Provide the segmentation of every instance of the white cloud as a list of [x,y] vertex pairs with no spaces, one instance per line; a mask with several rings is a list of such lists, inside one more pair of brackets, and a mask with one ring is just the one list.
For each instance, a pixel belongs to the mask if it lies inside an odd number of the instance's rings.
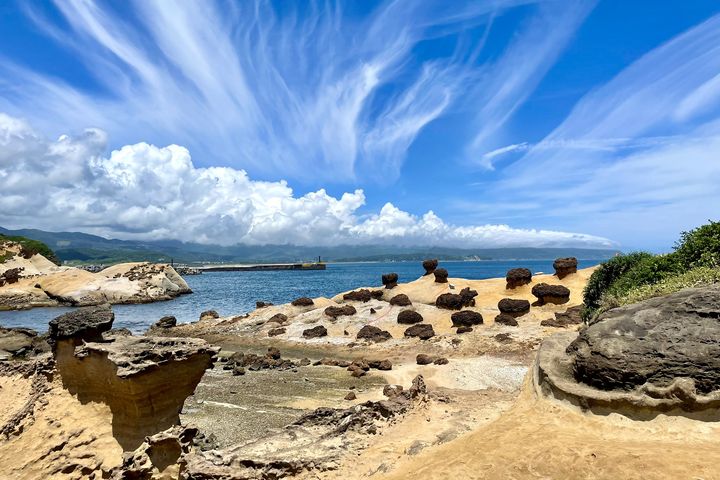
[[444,222],[431,211],[418,217],[387,203],[377,214],[359,214],[366,198],[362,190],[345,193],[337,199],[322,189],[297,197],[286,182],[252,181],[244,171],[225,167],[196,168],[186,147],[174,145],[161,148],[145,143],[124,146],[105,155],[107,135],[98,129],[89,129],[77,138],[65,135],[53,142],[45,139],[24,122],[0,113],[0,224],[9,228],[32,227],[56,230],[78,230],[124,239],[173,239],[219,244],[273,244],[322,245],[352,244],[435,245],[465,247],[526,246],[614,246],[608,239],[586,235],[544,230],[516,229],[504,225],[454,226]]

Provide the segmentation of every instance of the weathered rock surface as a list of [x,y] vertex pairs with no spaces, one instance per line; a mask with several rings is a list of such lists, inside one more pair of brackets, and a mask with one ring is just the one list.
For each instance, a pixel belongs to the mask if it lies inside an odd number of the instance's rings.
[[370,325],[366,325],[361,328],[358,332],[356,336],[357,339],[363,339],[368,340],[375,343],[382,342],[392,339],[392,335],[387,331],[381,329],[377,327]]
[[256,309],[259,309],[268,307],[273,306],[273,303],[264,301],[256,301]]
[[498,304],[498,308],[500,312],[514,317],[519,317],[529,313],[530,309],[530,301],[522,299],[517,299],[505,298],[500,300]]
[[427,259],[422,262],[423,269],[424,267],[425,271],[424,277],[431,274],[437,269],[438,265],[438,260],[436,259]]
[[453,313],[451,316],[453,327],[469,327],[483,323],[483,318],[481,314],[477,312],[469,310],[465,310]]
[[560,312],[556,313],[554,318],[541,321],[541,326],[544,326],[560,328],[572,325],[578,325],[584,323],[581,314],[583,306],[579,305],[574,307],[569,308],[564,312]]
[[436,298],[435,305],[438,309],[439,308],[451,310],[458,310],[462,309],[464,300],[462,296],[458,294],[447,293],[443,293]]
[[577,267],[578,263],[577,258],[573,257],[566,258],[559,258],[554,261],[553,265],[555,272],[555,274],[560,280],[570,274],[577,273]]
[[435,282],[438,283],[447,283],[448,281],[448,272],[446,269],[442,268],[436,268],[433,272],[435,278]]
[[303,337],[308,339],[319,338],[327,336],[327,328],[321,325],[317,326],[309,329],[304,330],[302,334]]
[[390,299],[389,303],[392,305],[399,306],[408,306],[412,305],[412,303],[407,295],[403,294],[398,294]]
[[459,334],[469,333],[473,332],[473,328],[468,326],[462,326],[457,328],[456,333]]
[[206,311],[203,311],[200,315],[200,320],[206,319],[215,319],[220,318],[220,316],[218,312],[214,310],[210,310]]
[[311,298],[307,297],[301,297],[297,299],[292,301],[291,304],[294,306],[313,306],[314,302]]
[[286,328],[282,327],[278,327],[280,328],[274,328],[269,330],[268,332],[268,336],[271,337],[281,335],[285,333],[286,333]]
[[404,337],[416,337],[422,340],[426,340],[436,335],[433,328],[431,324],[417,324],[407,328],[404,332]]
[[398,324],[416,324],[422,322],[423,318],[421,314],[415,311],[411,310],[403,310],[398,314],[397,319]]
[[513,316],[505,313],[501,313],[495,317],[494,322],[497,324],[509,326],[518,326],[518,320]]
[[343,299],[351,301],[367,302],[374,298],[382,298],[382,291],[378,290],[371,291],[367,289],[359,289],[361,290],[352,291],[347,293],[343,295]]
[[165,329],[174,327],[177,325],[177,321],[176,317],[172,316],[164,316],[153,324],[152,328],[156,328]]
[[193,440],[198,434],[197,428],[176,425],[166,430],[146,437],[141,445],[132,452],[125,453],[122,464],[110,472],[112,480],[151,479],[162,477],[168,467],[178,464],[184,464],[182,457],[190,453],[193,448]]
[[271,317],[267,320],[267,323],[275,323],[281,325],[285,324],[288,320],[288,319],[287,315],[281,313],[277,313]]
[[386,289],[391,289],[397,286],[398,280],[399,278],[397,273],[390,273],[386,274],[383,274],[381,278],[382,282]]
[[515,268],[508,271],[506,275],[506,289],[511,289],[531,283],[532,279],[532,274],[530,270],[526,268]]
[[31,329],[23,328],[6,328],[0,327],[0,360],[14,358],[22,358],[36,355],[40,353],[49,351],[50,347],[44,337],[39,336],[37,332]]
[[346,305],[341,307],[333,306],[328,307],[324,310],[324,314],[334,319],[340,316],[348,316],[356,314],[357,312],[354,306],[350,305]]
[[416,356],[416,363],[419,365],[427,365],[433,363],[434,359],[436,358],[430,355],[421,353]]
[[460,291],[460,295],[462,299],[462,306],[465,307],[475,306],[476,302],[474,298],[478,296],[478,292],[469,288],[470,287],[465,287]]
[[557,304],[563,304],[568,302],[570,298],[570,290],[566,287],[562,285],[551,285],[544,283],[536,284],[532,289],[532,293],[538,300],[534,303],[540,306],[548,303]]
[[114,318],[114,314],[109,305],[100,305],[102,306],[86,307],[80,308],[57,317],[49,322],[49,329],[48,333],[50,340],[54,342],[62,340],[72,339],[79,345],[82,341],[91,342],[102,341],[102,333],[111,329]]

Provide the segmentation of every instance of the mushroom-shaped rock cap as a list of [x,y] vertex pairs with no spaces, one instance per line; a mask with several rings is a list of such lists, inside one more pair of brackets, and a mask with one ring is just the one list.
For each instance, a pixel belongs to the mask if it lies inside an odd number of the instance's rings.
[[570,295],[570,290],[566,287],[562,285],[552,285],[544,283],[536,284],[532,289],[532,294],[538,298],[537,305],[543,305],[547,303],[559,304],[568,303]]
[[353,315],[357,313],[356,309],[351,305],[346,305],[341,307],[335,306],[328,306],[324,311],[325,315],[335,319],[340,316],[348,316]]
[[86,341],[101,341],[103,332],[109,331],[112,327],[114,316],[110,306],[106,304],[101,306],[85,307],[80,308],[57,317],[49,322],[49,336],[51,340],[61,340],[73,338]]
[[526,268],[515,268],[508,271],[506,275],[506,289],[512,289],[532,282],[532,274],[530,270]]
[[297,299],[292,301],[291,304],[294,306],[310,306],[314,305],[314,301],[311,298],[307,297],[301,297]]
[[438,266],[438,260],[436,259],[427,259],[422,262],[423,269],[424,267],[425,271],[425,272],[424,276],[432,274]]
[[469,306],[475,306],[475,297],[478,296],[478,292],[469,288],[470,287],[466,287],[461,290],[459,295],[462,297],[462,305],[466,307]]
[[448,276],[448,272],[446,269],[442,268],[438,268],[434,270],[435,282],[438,283],[447,283]]
[[323,337],[328,335],[327,328],[321,325],[317,326],[303,331],[302,336],[309,339]]
[[502,313],[508,314],[512,316],[517,317],[524,315],[528,313],[530,309],[530,301],[522,299],[518,299],[504,298],[499,301],[498,306],[499,311]]
[[398,294],[390,299],[389,303],[392,305],[401,306],[408,306],[412,305],[412,303],[409,298],[406,294]]
[[422,322],[423,318],[421,314],[415,311],[411,310],[403,310],[398,314],[397,319],[398,324],[414,324]]
[[156,322],[153,326],[155,328],[171,328],[176,326],[177,324],[177,320],[175,316],[164,316]]
[[388,273],[382,275],[381,279],[384,286],[389,289],[394,287],[398,285],[397,284],[399,278],[397,273]]
[[566,276],[577,272],[577,268],[578,262],[575,257],[569,257],[567,258],[559,258],[554,261],[553,266],[554,267],[556,276],[560,279],[564,278]]
[[404,333],[404,337],[416,337],[422,340],[427,340],[435,335],[432,325],[428,324],[416,324],[406,329]]
[[481,314],[477,312],[469,310],[464,310],[462,311],[453,313],[451,316],[453,327],[458,327],[478,325],[483,323],[483,318]]
[[387,331],[381,329],[377,327],[370,325],[364,325],[358,332],[356,336],[357,339],[365,339],[374,342],[383,342],[392,339],[392,335]]
[[451,310],[460,310],[463,306],[463,298],[461,295],[449,293],[444,293],[438,296],[435,302],[436,307],[439,308]]

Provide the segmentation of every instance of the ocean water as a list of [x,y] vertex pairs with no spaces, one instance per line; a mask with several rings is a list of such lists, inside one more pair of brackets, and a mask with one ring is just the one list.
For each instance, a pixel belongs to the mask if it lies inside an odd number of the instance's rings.
[[[173,314],[181,324],[196,321],[203,310],[215,310],[222,316],[239,315],[255,309],[255,301],[262,300],[276,304],[287,303],[301,296],[316,297],[322,296],[331,297],[341,292],[361,287],[381,286],[381,275],[390,272],[398,273],[401,282],[413,281],[424,273],[420,262],[393,262],[389,263],[355,263],[329,264],[325,271],[206,272],[200,275],[184,277],[194,293],[168,301],[137,305],[113,305],[116,318],[113,327],[125,327],[136,333],[141,333],[162,316]],[[504,277],[508,269],[519,267],[529,268],[533,273],[553,272],[552,260],[521,260],[517,261],[505,261],[441,262],[441,266],[447,269],[451,277],[474,279]],[[72,308],[58,307],[54,308],[39,308],[23,311],[0,311],[0,325],[8,327],[28,327],[42,332],[47,331],[47,322]],[[579,269],[598,264],[603,260],[579,260]]]

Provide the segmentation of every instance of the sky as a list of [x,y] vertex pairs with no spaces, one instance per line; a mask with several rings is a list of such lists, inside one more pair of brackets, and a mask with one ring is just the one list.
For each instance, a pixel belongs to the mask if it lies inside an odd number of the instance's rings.
[[296,244],[300,245],[377,244],[473,247],[558,246],[670,250],[679,233],[720,217],[720,3],[713,0],[619,0],[333,1],[129,0],[123,1],[60,0],[28,2],[0,1],[0,226],[84,232],[125,239],[173,239],[220,244]]

